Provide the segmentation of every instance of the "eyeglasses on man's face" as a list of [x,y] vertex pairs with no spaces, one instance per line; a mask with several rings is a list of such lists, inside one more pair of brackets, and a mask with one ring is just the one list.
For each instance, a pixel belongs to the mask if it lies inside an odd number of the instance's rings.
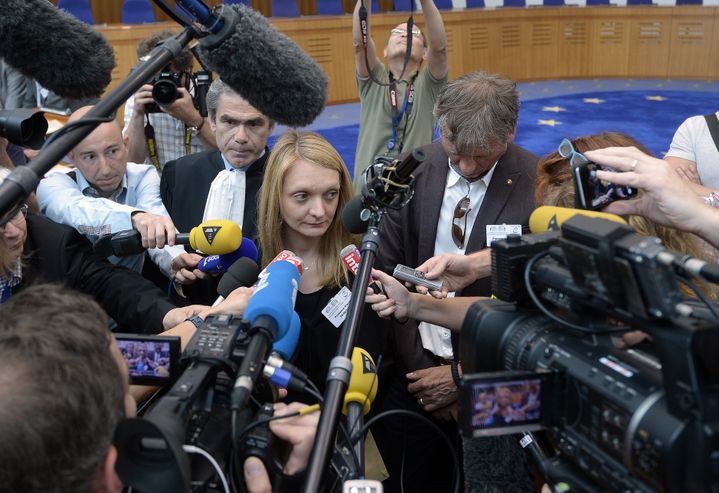
[[22,221],[27,216],[28,208],[27,204],[23,204],[15,208],[3,216],[0,220],[0,231],[5,231],[5,229],[8,224],[19,225]]

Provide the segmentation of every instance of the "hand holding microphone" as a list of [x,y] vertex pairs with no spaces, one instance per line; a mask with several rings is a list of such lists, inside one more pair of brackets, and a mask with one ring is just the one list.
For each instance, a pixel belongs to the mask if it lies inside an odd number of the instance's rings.
[[133,227],[140,233],[142,247],[146,249],[159,248],[164,248],[165,245],[174,246],[176,237],[176,231],[175,226],[172,220],[169,216],[162,216],[141,211],[131,213],[131,220]]
[[290,251],[286,250],[276,256],[274,260],[261,272],[253,295],[249,302],[243,317],[249,324],[250,341],[241,365],[238,371],[232,394],[232,411],[243,409],[253,390],[255,382],[263,368],[263,363],[267,357],[272,343],[285,337],[292,324],[295,302],[302,271],[302,261]]
[[[342,260],[346,266],[355,277],[358,272],[361,259],[361,255],[359,250],[353,243],[343,248],[340,254]],[[382,288],[381,284],[377,283],[376,280],[370,277],[369,286],[375,294],[382,292]]]
[[[175,244],[189,245],[194,249],[206,254],[225,254],[235,251],[241,246],[242,234],[240,227],[234,222],[226,220],[211,220],[204,222],[192,229],[190,233],[175,233]],[[133,229],[103,236],[94,243],[93,248],[95,253],[104,258],[114,255],[120,257],[142,253],[145,249],[140,232]]]

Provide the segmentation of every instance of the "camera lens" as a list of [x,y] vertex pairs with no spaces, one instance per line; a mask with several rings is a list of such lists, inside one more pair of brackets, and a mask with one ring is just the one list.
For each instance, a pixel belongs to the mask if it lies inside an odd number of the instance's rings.
[[177,87],[171,80],[163,79],[155,82],[152,92],[153,99],[160,105],[168,105],[174,102],[178,96]]

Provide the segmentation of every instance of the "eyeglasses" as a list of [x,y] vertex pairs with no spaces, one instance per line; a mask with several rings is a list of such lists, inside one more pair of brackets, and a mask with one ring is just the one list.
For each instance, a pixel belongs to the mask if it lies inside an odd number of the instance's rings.
[[[464,248],[465,236],[467,221],[467,216],[471,209],[470,206],[470,199],[468,194],[459,200],[454,210],[454,215],[452,227],[452,238],[458,248]],[[457,223],[463,220],[461,228]]]
[[27,216],[28,208],[27,204],[22,204],[22,205],[12,210],[0,219],[0,231],[4,231],[8,223],[12,223],[14,225],[20,224],[22,220]]
[[576,151],[571,141],[565,138],[560,144],[558,148],[558,153],[564,158],[569,159],[570,166],[574,167],[578,165],[585,164],[591,162],[584,155]]
[[[406,36],[408,32],[406,29],[402,28],[394,28],[391,30],[391,34],[396,34],[402,36]],[[414,36],[420,36],[422,35],[420,31],[419,30],[415,30],[413,29],[412,31]]]

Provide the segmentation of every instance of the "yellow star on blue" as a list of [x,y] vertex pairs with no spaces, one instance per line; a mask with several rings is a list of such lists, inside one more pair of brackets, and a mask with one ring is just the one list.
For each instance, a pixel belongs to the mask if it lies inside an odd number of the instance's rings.
[[655,101],[664,101],[668,99],[668,98],[662,96],[656,95],[658,96],[646,96],[646,100]]
[[583,102],[593,104],[600,104],[604,102],[606,101],[598,98],[585,98],[584,97]]
[[557,125],[561,125],[561,122],[553,119],[549,120],[544,120],[540,119],[539,121],[538,119],[538,125],[542,125],[549,126],[553,127]]
[[557,112],[566,111],[564,108],[557,106],[546,106],[542,108],[542,111],[553,112]]

